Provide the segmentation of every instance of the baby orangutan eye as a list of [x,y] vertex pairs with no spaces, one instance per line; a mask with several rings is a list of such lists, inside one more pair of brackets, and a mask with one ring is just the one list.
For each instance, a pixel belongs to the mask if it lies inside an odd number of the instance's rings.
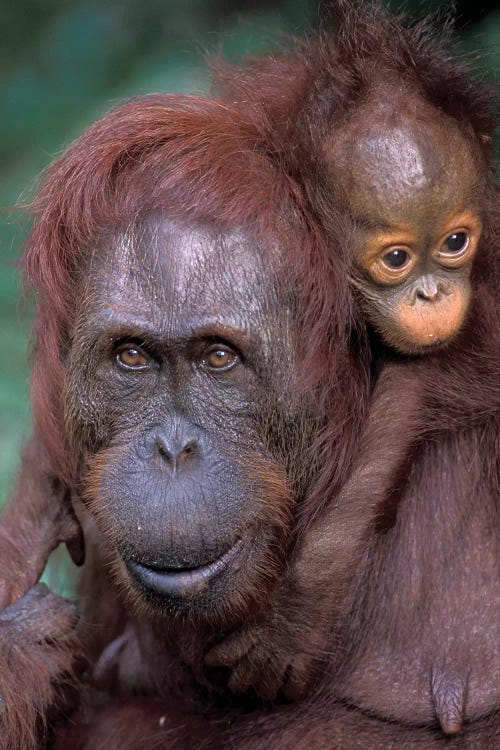
[[145,354],[139,346],[132,343],[126,343],[117,350],[115,355],[115,359],[118,365],[123,368],[129,370],[142,370],[146,369],[150,366],[151,362],[150,358]]
[[404,267],[409,261],[410,257],[407,251],[401,248],[397,248],[392,250],[383,256],[383,261],[386,266],[390,268],[396,269],[400,269]]
[[436,258],[440,264],[446,267],[459,267],[465,264],[472,258],[477,247],[478,237],[479,233],[471,232],[464,229],[460,229],[448,235],[442,242],[437,250]]
[[448,237],[444,243],[443,247],[443,251],[448,254],[455,254],[460,253],[466,250],[468,246],[469,242],[469,238],[468,234],[464,231],[460,231],[452,234]]
[[222,344],[214,344],[207,349],[204,354],[201,363],[204,368],[210,371],[223,372],[231,369],[240,361],[238,356],[229,346]]
[[404,247],[397,247],[387,248],[375,258],[368,270],[372,279],[378,283],[393,285],[398,284],[405,280],[410,274],[415,264],[415,257],[412,252]]

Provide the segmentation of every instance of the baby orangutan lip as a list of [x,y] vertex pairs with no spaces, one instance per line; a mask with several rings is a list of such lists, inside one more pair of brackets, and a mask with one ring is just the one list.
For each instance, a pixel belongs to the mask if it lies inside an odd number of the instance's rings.
[[133,578],[145,588],[158,595],[183,597],[197,593],[208,587],[211,580],[225,569],[237,554],[242,544],[241,538],[220,557],[210,563],[194,568],[169,568],[165,569],[149,566],[133,560],[127,560],[126,565]]

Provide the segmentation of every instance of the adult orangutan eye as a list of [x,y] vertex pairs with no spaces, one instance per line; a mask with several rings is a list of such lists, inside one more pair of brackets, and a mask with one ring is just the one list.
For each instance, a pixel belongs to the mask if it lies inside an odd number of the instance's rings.
[[452,233],[446,240],[443,245],[443,251],[448,254],[457,254],[463,252],[467,249],[469,242],[469,237],[467,233],[463,231]]
[[386,266],[390,268],[396,269],[400,269],[404,267],[409,261],[410,257],[407,251],[401,248],[397,248],[392,250],[383,256],[383,261]]
[[201,363],[204,368],[211,371],[223,372],[231,369],[240,361],[238,356],[229,346],[222,344],[216,344],[209,347],[204,353]]
[[129,370],[143,370],[148,368],[151,364],[151,359],[139,346],[133,343],[127,343],[120,346],[115,355],[115,359],[118,365],[123,368]]

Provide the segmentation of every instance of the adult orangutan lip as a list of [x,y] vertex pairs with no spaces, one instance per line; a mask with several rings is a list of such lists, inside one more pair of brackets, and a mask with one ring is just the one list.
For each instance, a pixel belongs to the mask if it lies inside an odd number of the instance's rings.
[[219,558],[205,565],[190,569],[162,569],[148,566],[133,560],[126,561],[126,566],[133,577],[144,587],[154,593],[165,596],[175,596],[179,597],[196,593],[208,587],[211,580],[225,569],[237,554],[242,544],[242,539],[239,539],[234,545]]

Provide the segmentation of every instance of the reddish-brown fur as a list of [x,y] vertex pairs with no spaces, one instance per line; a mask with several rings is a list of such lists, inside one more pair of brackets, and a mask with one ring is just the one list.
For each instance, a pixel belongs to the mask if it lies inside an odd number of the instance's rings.
[[[39,432],[50,453],[52,472],[73,488],[77,471],[71,451],[73,437],[64,435],[60,398],[63,386],[62,358],[71,332],[71,302],[77,294],[79,256],[102,230],[134,220],[139,213],[161,206],[197,218],[214,217],[229,227],[251,223],[257,237],[276,232],[277,216],[293,221],[296,243],[290,247],[290,256],[304,280],[303,294],[312,300],[305,324],[315,335],[304,339],[304,358],[318,363],[309,376],[312,385],[322,381],[325,371],[339,372],[339,379],[328,377],[329,387],[320,395],[325,403],[345,404],[345,417],[339,415],[338,438],[331,449],[340,455],[331,462],[332,475],[347,471],[347,455],[363,413],[367,381],[362,369],[347,378],[347,368],[339,363],[352,357],[344,345],[333,346],[333,341],[347,340],[347,334],[335,334],[338,320],[344,326],[339,307],[348,305],[347,287],[342,273],[334,275],[321,248],[322,236],[312,223],[296,222],[298,196],[292,183],[269,166],[257,147],[260,141],[253,127],[225,105],[197,99],[163,96],[134,101],[95,124],[49,171],[37,199],[38,217],[25,252],[26,280],[37,289],[36,348],[33,378],[33,405]],[[27,504],[38,499],[40,515],[51,492],[40,478],[41,492],[26,498],[20,490],[12,510],[21,518]],[[7,724],[7,747],[25,746],[33,729],[28,715],[22,732],[16,722]],[[361,408],[349,414],[345,394],[351,392]],[[49,531],[43,542],[50,549],[56,543],[55,532]],[[331,289],[337,286],[338,316],[332,308]],[[317,322],[327,319],[329,324],[321,331]],[[59,680],[59,668],[47,675]],[[53,700],[52,692],[46,692],[47,704]],[[28,467],[28,480],[37,473]],[[68,655],[65,665],[68,670],[72,661]],[[305,273],[306,269],[315,269],[315,273]]]
[[[49,555],[61,541],[79,542],[81,533],[74,517],[68,497],[64,497],[64,488],[52,473],[49,460],[42,441],[36,438],[30,441],[23,454],[19,481],[16,490],[16,498],[3,514],[0,529],[0,568],[4,571],[9,570],[10,577],[4,574],[0,583],[0,607],[4,607],[20,598],[40,578]],[[82,562],[83,550],[74,548],[74,554],[77,561]],[[20,536],[24,542],[19,543]],[[24,512],[19,513],[21,506]]]
[[[426,26],[408,31],[375,6],[367,16],[343,2],[338,4],[342,19],[338,36],[324,35],[320,40],[273,60],[259,61],[244,71],[221,70],[221,78],[226,95],[246,108],[252,104],[254,116],[272,144],[280,162],[297,178],[310,198],[313,209],[327,228],[334,253],[345,253],[350,244],[349,223],[335,212],[335,185],[329,184],[323,143],[335,140],[335,134],[375,87],[395,80],[403,89],[410,86],[422,99],[454,117],[467,135],[474,131],[475,147],[491,160],[489,146],[494,129],[492,93],[467,86],[467,66],[446,60],[427,33]],[[445,467],[448,460],[454,474],[460,471],[446,445],[455,431],[475,423],[479,426],[464,439],[470,442],[469,455],[473,456],[479,435],[491,434],[492,452],[483,465],[486,506],[496,519],[497,509],[493,501],[499,493],[496,483],[488,484],[487,476],[499,476],[499,458],[494,443],[498,427],[500,396],[497,385],[500,324],[498,313],[498,191],[490,171],[483,189],[483,206],[487,232],[480,244],[480,256],[473,279],[474,304],[466,327],[459,339],[445,353],[431,356],[425,362],[422,379],[426,384],[422,427],[429,430],[449,454],[441,465],[442,486],[438,475],[432,492],[448,507],[451,517],[456,499],[451,497]],[[247,622],[245,631],[217,649],[210,661],[236,668],[230,683],[237,690],[254,683],[264,696],[277,687],[281,673],[280,659],[293,666],[288,626],[283,642],[274,624],[281,608],[284,622],[296,617],[293,606],[289,607],[290,593],[301,579],[313,602],[327,591],[329,575],[334,583],[322,603],[333,619],[338,586],[349,569],[319,557],[316,549],[327,539],[323,521],[305,537],[305,553],[299,553],[296,571],[291,571],[289,589],[275,593],[275,604],[255,624],[255,638]],[[459,670],[429,681],[436,712],[445,731],[457,731],[466,712],[469,667],[463,663]],[[305,622],[297,616],[298,631],[307,636],[297,639],[301,648],[308,647],[308,637],[317,653],[319,612],[311,605],[312,637]],[[268,101],[262,93],[266,83],[280,80],[280,94],[273,90]],[[338,509],[332,508],[330,522],[335,528],[335,517],[343,514],[341,498]],[[300,669],[307,652],[295,655]],[[288,650],[284,655],[280,648],[288,637]]]
[[[100,627],[89,641],[92,661],[124,632],[109,662],[121,674],[109,677],[108,689],[129,691],[130,682],[145,698],[119,698],[102,713],[97,705],[83,705],[72,726],[61,729],[58,747],[115,748],[219,748],[293,747],[383,748],[494,748],[500,736],[488,673],[485,695],[467,716],[472,722],[458,739],[446,742],[434,729],[407,725],[432,722],[432,708],[422,713],[421,703],[428,700],[429,684],[456,685],[485,666],[498,665],[495,601],[481,608],[474,598],[498,595],[498,579],[480,576],[482,559],[490,572],[492,555],[498,561],[499,431],[498,210],[492,199],[474,282],[475,302],[463,334],[444,357],[431,358],[423,381],[429,395],[424,425],[434,437],[414,448],[411,474],[400,489],[398,515],[383,507],[380,529],[372,533],[343,605],[333,653],[328,653],[324,673],[335,677],[322,694],[299,706],[239,718],[244,701],[214,707],[210,699],[200,704],[208,719],[186,717],[185,712],[200,700],[179,662],[179,654],[199,681],[207,680],[202,667],[203,649],[213,635],[183,627],[180,642],[174,628],[168,640],[154,620],[131,616],[103,578],[106,544],[83,518],[91,551],[85,577],[88,618]],[[274,236],[279,216],[295,283],[302,282],[304,388],[315,387],[321,411],[330,418],[316,450],[317,479],[301,509],[300,528],[307,529],[356,466],[355,442],[366,415],[372,359],[347,283],[346,258],[330,254],[321,227],[325,213],[312,194],[317,166],[304,157],[293,117],[310,86],[320,89],[323,70],[337,82],[340,106],[346,106],[370,69],[370,54],[359,56],[354,42],[379,55],[381,42],[384,54],[404,72],[415,69],[429,99],[456,117],[468,118],[479,137],[491,134],[491,120],[481,90],[466,89],[461,69],[393,23],[357,14],[343,21],[344,44],[323,39],[304,50],[236,76],[231,86],[243,87],[254,108],[246,114],[229,105],[189,98],[157,97],[132,102],[98,122],[49,171],[39,195],[38,217],[25,254],[28,283],[38,292],[33,402],[39,432],[50,453],[54,475],[75,488],[80,470],[75,464],[74,436],[66,435],[61,416],[64,356],[73,327],[73,304],[79,293],[78,262],[98,235],[137,217],[141,211],[160,207],[198,218],[213,218],[230,227],[248,223],[258,237]],[[9,656],[10,676],[0,687],[13,709],[3,717],[7,748],[30,748],[37,710],[43,714],[55,699],[50,680],[57,685],[73,659],[64,648],[45,658],[45,683],[25,684],[27,648],[40,651],[40,640],[25,644],[21,661]],[[414,658],[409,674],[418,674],[416,695],[400,697],[389,690],[400,678],[404,689],[407,674],[399,646]],[[321,124],[329,118],[321,111],[302,131],[321,138]],[[396,647],[374,667],[368,659],[386,643]],[[476,625],[488,635],[478,644],[471,636]],[[317,102],[328,109],[339,105],[334,96]],[[370,680],[377,670],[386,692]],[[22,684],[22,700],[16,698],[13,686]],[[321,585],[326,598],[330,583],[327,576]],[[17,506],[22,512],[30,498],[21,498]],[[57,627],[73,626],[61,615]],[[320,550],[326,561],[335,550]],[[338,695],[356,709],[338,703]],[[478,679],[471,683],[474,701]]]

